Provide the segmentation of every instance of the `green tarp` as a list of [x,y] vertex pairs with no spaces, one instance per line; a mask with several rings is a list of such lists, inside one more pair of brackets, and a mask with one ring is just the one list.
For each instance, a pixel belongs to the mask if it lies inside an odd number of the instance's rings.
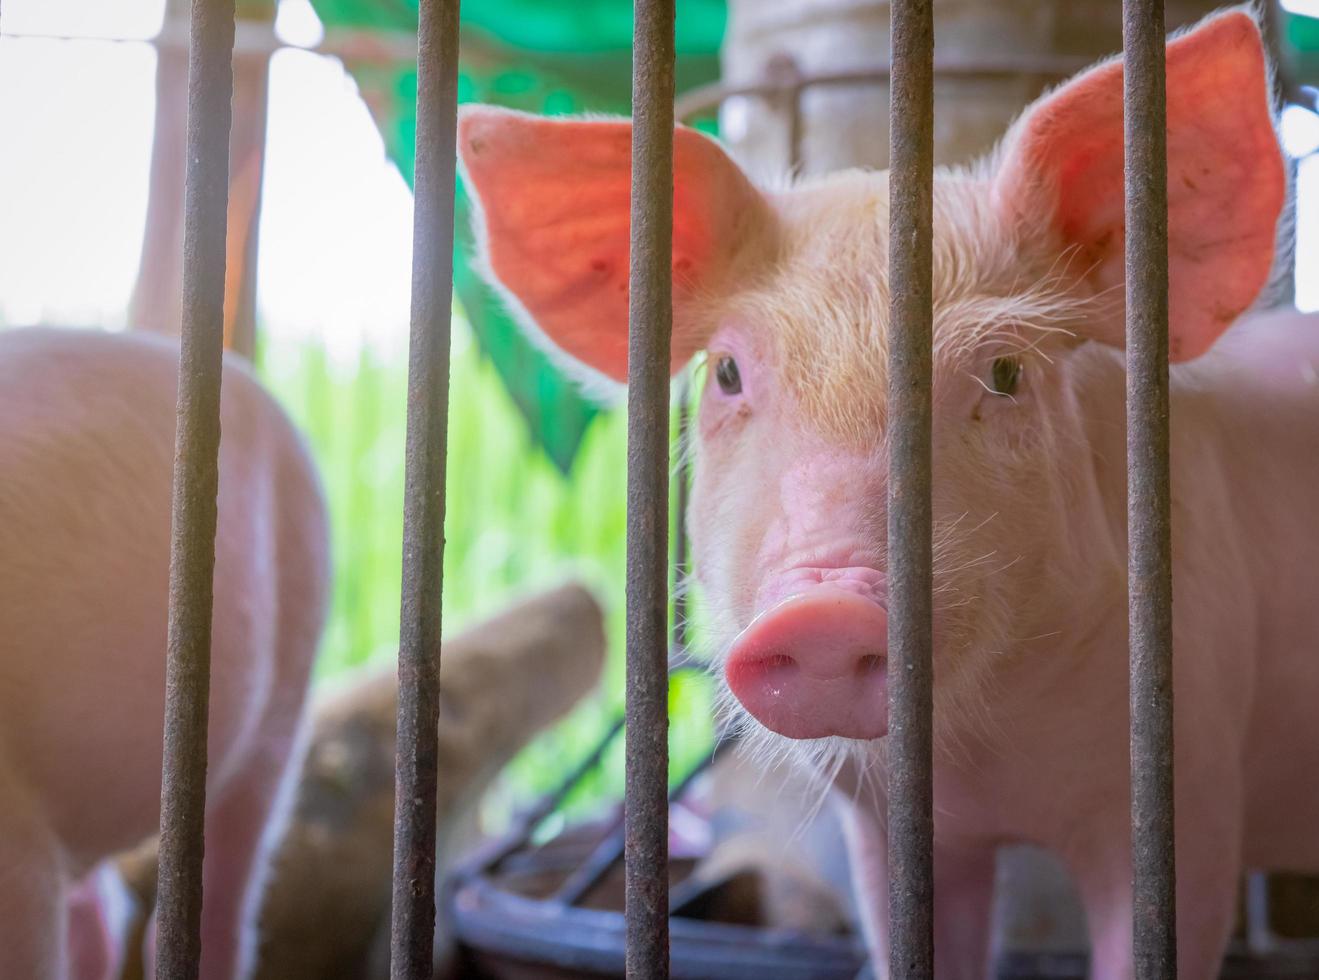
[[[462,5],[462,60],[460,64],[460,101],[493,103],[534,112],[557,114],[584,111],[622,113],[629,112],[632,0],[466,0]],[[490,357],[527,422],[533,437],[561,469],[567,471],[595,410],[514,325],[472,268],[468,200],[460,187],[457,202],[458,247],[455,256],[455,289],[484,353]],[[415,63],[352,62],[346,62],[383,133],[389,152],[411,184],[415,125]],[[725,0],[682,0],[676,24],[678,59],[676,78],[679,91],[718,78],[717,54],[725,23]],[[328,30],[416,35],[416,0],[311,0]]]
[[[488,102],[553,115],[581,111],[625,113],[629,110],[632,0],[464,0],[462,7],[462,62],[460,66],[460,100]],[[533,437],[565,472],[595,411],[511,322],[471,268],[468,201],[460,187],[457,204],[459,247],[455,256],[455,288],[485,354],[490,357],[528,423]],[[388,150],[410,182],[415,134],[415,63],[350,62],[346,68],[354,75],[382,131]],[[678,91],[718,78],[717,54],[726,19],[725,0],[679,0],[676,29]],[[311,0],[329,30],[416,35],[416,0]],[[1319,83],[1319,20],[1280,11],[1279,23],[1284,73],[1294,82]]]

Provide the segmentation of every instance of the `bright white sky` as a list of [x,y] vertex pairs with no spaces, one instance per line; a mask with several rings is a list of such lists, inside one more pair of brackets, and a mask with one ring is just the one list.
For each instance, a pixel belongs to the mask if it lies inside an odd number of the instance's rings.
[[[164,0],[3,0],[0,46],[0,318],[6,322],[123,325],[142,238],[154,109],[154,50],[149,44],[87,40],[65,41],[31,35],[151,38],[160,27]],[[271,63],[266,170],[260,245],[259,302],[264,324],[283,341],[318,334],[339,357],[350,358],[364,340],[391,357],[405,350],[409,304],[412,198],[406,183],[385,156],[383,143],[356,88],[337,60],[294,49],[277,52]],[[278,28],[284,41],[315,45],[321,33],[307,0],[284,0]]]
[[[151,38],[159,29],[165,0],[3,0],[0,46],[0,321],[122,326],[141,244],[153,115],[154,50],[149,44],[51,38]],[[385,157],[382,141],[353,83],[336,60],[291,48],[275,55],[271,67],[267,168],[260,249],[259,300],[264,326],[281,342],[317,334],[346,361],[366,342],[388,357],[402,354],[406,341],[410,273],[411,195],[403,179]],[[1301,167],[1298,257],[1298,301],[1303,308],[1319,310],[1319,157],[1312,157]],[[320,28],[307,0],[282,0],[278,30],[286,42],[310,47],[320,41]],[[1295,108],[1284,116],[1285,141],[1294,154],[1319,148],[1319,117]]]

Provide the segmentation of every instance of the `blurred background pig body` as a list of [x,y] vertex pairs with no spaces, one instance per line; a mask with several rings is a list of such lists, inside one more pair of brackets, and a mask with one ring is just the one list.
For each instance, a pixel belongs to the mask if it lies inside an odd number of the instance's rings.
[[[0,689],[0,977],[64,980],[73,960],[110,965],[110,953],[82,948],[70,956],[65,908],[74,882],[112,854],[134,847],[157,830],[160,800],[171,488],[178,351],[174,344],[147,336],[49,330],[12,330],[0,337]],[[229,980],[248,969],[265,851],[277,828],[288,774],[297,755],[304,699],[323,619],[328,578],[327,531],[318,481],[295,431],[249,373],[230,362],[224,377],[212,656],[202,977]],[[106,936],[79,917],[76,944],[93,946]]]
[[[1019,840],[1048,847],[1071,868],[1087,911],[1094,977],[1111,980],[1132,976],[1127,644],[1122,65],[1113,62],[1084,74],[1031,107],[985,167],[937,174],[934,197],[935,949],[940,980],[985,976],[996,847]],[[696,475],[688,527],[733,710],[767,765],[788,758],[816,770],[842,801],[868,941],[881,976],[888,958],[883,735],[887,732],[887,175],[850,171],[770,192],[756,188],[712,141],[682,129],[675,136],[673,368],[703,350],[708,374],[698,422]],[[1230,932],[1242,867],[1319,870],[1319,714],[1319,520],[1311,502],[1319,477],[1319,320],[1294,314],[1243,317],[1270,280],[1285,185],[1259,32],[1249,16],[1236,11],[1209,20],[1168,47],[1170,356],[1172,391],[1179,976],[1214,977]],[[490,275],[522,317],[576,361],[619,382],[626,378],[629,127],[625,122],[544,120],[473,108],[461,119],[460,158],[483,207],[478,229]]]

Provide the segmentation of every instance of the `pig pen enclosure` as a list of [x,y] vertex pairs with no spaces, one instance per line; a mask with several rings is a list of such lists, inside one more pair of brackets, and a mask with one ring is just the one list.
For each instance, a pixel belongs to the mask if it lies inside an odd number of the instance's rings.
[[[1094,60],[1073,53],[939,61],[940,6],[925,0],[894,0],[891,57],[885,65],[820,71],[788,55],[765,60],[763,79],[732,79],[674,98],[674,2],[637,0],[631,102],[634,116],[630,313],[626,719],[610,725],[595,753],[572,763],[560,789],[519,817],[510,833],[464,861],[436,895],[437,803],[446,774],[438,765],[436,737],[445,704],[439,682],[456,141],[460,46],[458,0],[420,0],[418,6],[414,233],[398,709],[391,975],[432,977],[436,903],[460,945],[461,976],[855,977],[866,965],[856,938],[765,929],[728,915],[746,881],[736,874],[702,879],[669,818],[694,782],[733,742],[723,738],[709,755],[694,754],[672,780],[667,743],[670,677],[702,668],[685,660],[683,599],[670,597],[670,577],[688,564],[680,520],[670,547],[672,497],[682,510],[687,472],[679,465],[671,489],[670,353],[673,122],[706,120],[729,100],[740,100],[748,137],[777,130],[783,138],[773,149],[792,170],[810,169],[815,136],[808,98],[824,89],[878,100],[885,84],[892,92],[893,237],[912,246],[892,251],[892,378],[907,400],[894,399],[892,472],[904,491],[890,498],[892,718],[893,977],[933,977],[930,521],[930,180],[936,155],[935,74],[947,85],[1025,85],[1032,93]],[[194,0],[191,29],[181,383],[170,599],[169,688],[158,890],[159,977],[195,977],[198,962],[201,850],[221,352],[226,328],[225,291],[234,18],[233,0]],[[1165,196],[1162,158],[1164,15],[1161,3],[1129,0],[1122,5],[1127,92],[1128,144],[1128,349],[1130,353],[1132,749],[1137,904],[1136,977],[1176,977],[1172,903],[1170,619]],[[1233,948],[1225,977],[1319,976],[1319,946],[1271,932],[1265,881],[1248,884],[1243,941]],[[618,816],[549,834],[559,804],[619,736],[626,737],[626,794]],[[1083,953],[1013,951],[998,964],[1002,977],[1083,977]],[[686,388],[681,389],[678,431],[688,426]],[[1313,91],[1291,87],[1289,99],[1311,99]]]

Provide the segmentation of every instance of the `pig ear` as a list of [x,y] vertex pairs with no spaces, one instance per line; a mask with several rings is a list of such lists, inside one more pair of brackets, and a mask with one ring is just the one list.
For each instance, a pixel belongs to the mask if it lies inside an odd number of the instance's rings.
[[[1170,358],[1184,361],[1200,355],[1255,300],[1267,281],[1274,257],[1276,228],[1285,193],[1285,173],[1272,118],[1269,82],[1260,32],[1249,14],[1236,10],[1212,18],[1168,44],[1166,68],[1167,114]],[[994,187],[997,204],[1017,218],[1038,218],[1041,200],[1050,211],[1045,216],[1066,246],[1077,250],[1070,267],[1086,270],[1096,288],[1120,287],[1124,280],[1123,79],[1120,60],[1093,69],[1041,99],[1022,116],[1008,137]],[[1120,317],[1100,326],[1101,339],[1120,345],[1124,334]]]
[[[469,106],[460,111],[458,149],[465,185],[477,203],[477,233],[487,274],[522,318],[571,358],[615,380],[627,380],[631,122],[622,120],[539,117],[485,106]],[[671,370],[676,371],[705,343],[712,325],[702,321],[698,303],[730,288],[732,267],[769,228],[768,202],[714,141],[693,130],[679,126],[674,139],[673,328]]]

